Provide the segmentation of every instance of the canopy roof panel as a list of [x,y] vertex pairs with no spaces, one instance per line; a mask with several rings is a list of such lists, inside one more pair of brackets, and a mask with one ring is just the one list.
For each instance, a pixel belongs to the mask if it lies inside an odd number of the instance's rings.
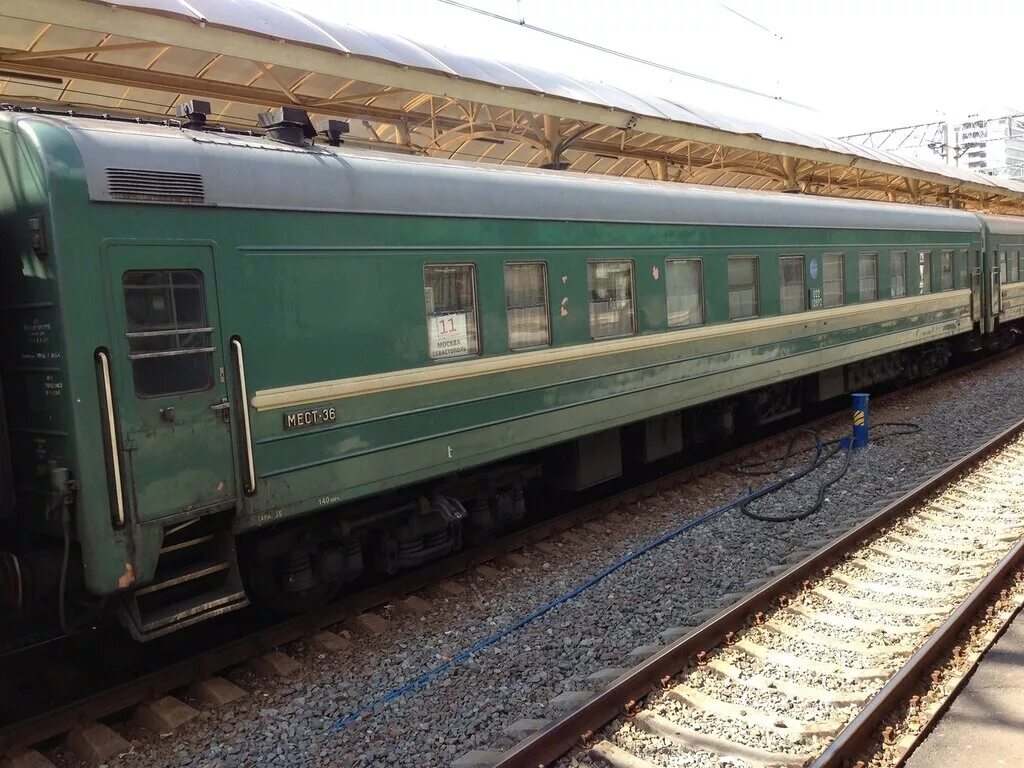
[[534,66],[491,60],[319,18],[264,0],[5,0],[0,11],[0,100],[19,104],[66,107],[166,119],[174,117],[175,105],[195,96],[213,102],[212,120],[231,128],[256,129],[256,114],[273,106],[298,105],[317,116],[339,117],[351,121],[350,143],[381,149],[507,165],[560,167],[590,173],[876,200],[920,203],[1024,214],[1024,184],[896,155],[805,131],[791,129],[718,109],[719,100],[704,97],[685,103],[573,77]]

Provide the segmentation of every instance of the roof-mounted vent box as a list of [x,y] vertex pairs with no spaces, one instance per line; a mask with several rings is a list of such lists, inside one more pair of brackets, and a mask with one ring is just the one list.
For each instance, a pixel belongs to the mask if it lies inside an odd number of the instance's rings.
[[260,127],[265,128],[267,137],[278,142],[295,146],[301,147],[306,145],[306,139],[312,139],[315,135],[315,131],[310,121],[306,110],[294,107],[278,107],[266,112],[260,113],[258,118]]
[[317,133],[325,137],[331,146],[339,146],[344,140],[344,136],[350,132],[350,126],[347,121],[332,119],[321,119],[316,122],[316,127]]
[[183,104],[176,105],[176,115],[184,120],[183,127],[186,128],[200,130],[206,127],[208,117],[212,112],[211,102],[207,101],[194,99],[191,99]]

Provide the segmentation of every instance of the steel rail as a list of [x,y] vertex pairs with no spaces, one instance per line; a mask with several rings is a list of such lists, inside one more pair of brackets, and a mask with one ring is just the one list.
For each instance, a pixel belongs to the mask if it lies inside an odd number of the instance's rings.
[[[568,714],[519,743],[504,754],[493,768],[537,768],[551,764],[619,716],[630,713],[642,699],[662,686],[665,679],[678,675],[699,652],[709,650],[725,641],[726,635],[742,627],[748,617],[771,608],[780,596],[796,591],[806,579],[837,560],[855,546],[967,470],[1024,432],[1024,419],[1020,419],[964,457],[952,463],[842,536],[812,554],[756,591],[729,607],[695,630],[674,642],[618,678]],[[821,765],[840,765],[836,762]]]
[[863,753],[885,718],[897,707],[908,700],[929,668],[937,662],[949,655],[961,632],[973,622],[978,611],[989,602],[1024,560],[1024,537],[1001,560],[995,568],[970,594],[922,646],[839,734],[828,748],[811,764],[811,768],[842,768],[852,759]]
[[[969,681],[989,651],[1010,627],[1024,608],[1024,604],[1018,603],[1014,609],[1008,612],[994,632],[990,632],[982,647],[975,652],[966,667],[956,671],[950,687],[934,709],[929,709],[918,715],[921,725],[907,742],[899,742],[903,751],[895,764],[901,767],[932,731]],[[901,702],[896,702],[893,712],[898,711]],[[1024,570],[1019,570],[1020,575],[1024,576]],[[1017,567],[1024,567],[1024,562]],[[951,654],[956,654],[955,647]],[[1006,583],[1011,583],[1009,577]]]

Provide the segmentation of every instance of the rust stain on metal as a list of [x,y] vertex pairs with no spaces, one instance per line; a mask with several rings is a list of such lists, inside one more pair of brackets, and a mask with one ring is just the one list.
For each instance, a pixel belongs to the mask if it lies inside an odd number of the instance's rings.
[[118,578],[118,589],[125,589],[133,585],[135,581],[134,566],[130,563],[125,563],[125,572]]

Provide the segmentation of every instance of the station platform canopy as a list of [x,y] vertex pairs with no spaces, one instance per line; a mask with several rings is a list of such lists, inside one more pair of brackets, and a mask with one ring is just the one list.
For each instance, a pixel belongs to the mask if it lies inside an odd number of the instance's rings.
[[723,113],[708,99],[693,103],[641,94],[527,65],[503,63],[311,16],[266,0],[4,0],[0,6],[0,103],[174,120],[176,105],[194,97],[212,102],[211,121],[232,129],[257,130],[257,114],[274,106],[299,106],[312,116],[347,119],[351,131],[345,141],[357,146],[504,165],[543,166],[587,173],[894,202],[907,202],[1024,215],[1024,183],[993,178],[962,169],[903,157],[840,140],[759,121],[756,115]]

